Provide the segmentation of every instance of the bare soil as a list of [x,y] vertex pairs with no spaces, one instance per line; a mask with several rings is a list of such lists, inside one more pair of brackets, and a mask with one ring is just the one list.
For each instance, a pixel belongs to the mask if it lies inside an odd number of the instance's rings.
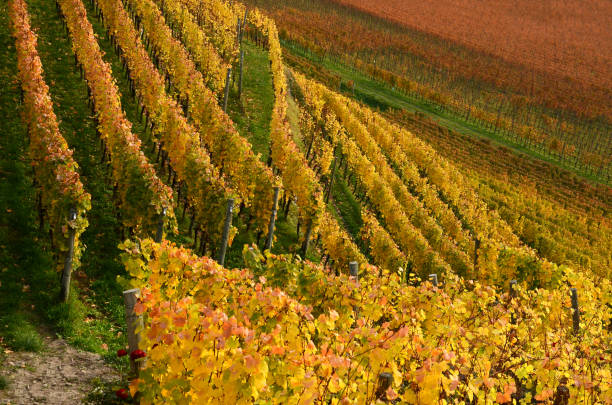
[[100,355],[80,350],[68,345],[64,340],[45,337],[45,348],[41,353],[13,352],[6,350],[0,363],[0,372],[8,381],[8,387],[0,392],[0,404],[5,405],[30,404],[50,404],[57,405],[81,403],[93,387],[91,382],[95,379],[108,382],[119,379],[117,372],[107,365]]

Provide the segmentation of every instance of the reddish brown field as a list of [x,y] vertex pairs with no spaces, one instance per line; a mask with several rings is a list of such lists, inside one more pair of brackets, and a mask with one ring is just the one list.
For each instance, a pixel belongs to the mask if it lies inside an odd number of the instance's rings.
[[[567,0],[552,13],[546,11],[552,7],[553,0],[438,0],[381,0],[375,3],[368,0],[321,0],[317,1],[291,0],[245,0],[251,5],[264,8],[275,19],[283,37],[297,41],[310,48],[319,48],[369,61],[369,56],[384,55],[388,49],[397,54],[398,60],[392,61],[391,71],[411,77],[415,74],[403,58],[413,56],[424,62],[425,71],[430,67],[443,69],[453,76],[476,79],[519,94],[539,104],[572,111],[582,116],[593,117],[603,115],[612,121],[612,28],[612,0],[596,0],[584,2],[585,8],[580,10],[578,0]],[[402,29],[390,30],[375,21],[368,21],[337,6],[345,6],[407,27],[442,40],[433,40]]]
[[[571,165],[583,166],[604,174],[612,153],[610,139],[612,116],[612,0],[449,0],[244,0],[250,5],[265,9],[275,20],[282,38],[321,57],[337,58],[395,87],[398,77],[410,80],[409,90],[429,99],[457,109],[465,119],[473,118],[472,106],[488,113],[488,124],[496,125],[501,116],[505,121],[505,135],[530,145],[534,138],[536,147],[555,157],[559,155]],[[332,86],[337,86],[338,79],[327,75],[323,80]],[[317,71],[310,64],[312,60],[304,66],[310,72]],[[293,66],[301,61],[292,58]]]
[[476,0],[377,0],[335,0],[340,3],[353,6],[369,13],[463,44],[513,62],[517,62],[531,68],[549,72],[608,89],[612,88],[612,2],[608,0],[503,0],[490,1]]

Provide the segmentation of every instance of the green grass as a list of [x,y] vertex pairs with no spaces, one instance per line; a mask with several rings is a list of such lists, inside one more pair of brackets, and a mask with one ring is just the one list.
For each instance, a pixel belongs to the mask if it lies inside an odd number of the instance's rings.
[[577,174],[593,182],[604,182],[594,174],[583,170],[579,170],[565,161],[551,157],[526,147],[500,134],[495,133],[476,123],[466,121],[464,117],[442,108],[437,104],[427,100],[423,100],[396,90],[386,83],[373,79],[362,72],[338,61],[327,58],[321,58],[294,45],[287,41],[281,41],[285,51],[307,59],[313,64],[321,66],[332,73],[338,75],[344,83],[352,80],[355,84],[355,93],[344,88],[344,95],[351,97],[375,109],[382,111],[390,109],[402,109],[412,113],[419,112],[424,114],[435,122],[443,127],[468,135],[492,140],[497,144],[507,147],[517,153],[545,161]]
[[294,142],[301,151],[305,153],[306,149],[302,135],[301,137],[300,124],[300,108],[294,97],[287,97],[287,117],[292,133]]
[[274,94],[272,78],[267,51],[258,47],[248,40],[244,40],[242,45],[245,52],[243,68],[243,76],[242,97],[238,99],[238,72],[236,68],[236,78],[228,104],[228,113],[234,122],[239,133],[251,143],[253,151],[257,154],[261,154],[262,161],[266,162],[269,152],[270,121],[274,102]]
[[357,241],[359,246],[362,247],[359,236],[360,231],[363,225],[363,221],[361,215],[361,204],[354,196],[338,170],[335,176],[331,194],[334,204],[333,204],[341,218],[341,222],[349,234]]
[[43,349],[43,340],[34,326],[31,320],[23,313],[14,312],[0,318],[0,332],[4,338],[3,343],[14,351],[20,351],[37,352]]
[[0,390],[5,390],[8,386],[9,385],[8,381],[5,376],[0,375]]

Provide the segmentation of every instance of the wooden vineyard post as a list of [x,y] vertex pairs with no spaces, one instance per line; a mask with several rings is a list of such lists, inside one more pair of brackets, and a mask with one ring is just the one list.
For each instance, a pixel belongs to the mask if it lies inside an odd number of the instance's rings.
[[243,20],[241,26],[240,36],[239,40],[240,44],[242,43],[243,35],[244,32],[246,28],[247,18],[248,13],[248,9],[245,8],[245,11]]
[[270,219],[267,240],[266,238],[265,250],[270,250],[272,246],[276,217],[278,209],[278,203],[280,188],[275,186],[274,191],[273,208]]
[[[511,300],[515,298],[516,298],[517,291],[516,293],[517,280],[511,280],[510,283],[509,295]],[[512,313],[511,316],[511,323],[514,324],[516,323],[516,318],[514,313]]]
[[387,402],[386,397],[386,392],[391,386],[393,381],[393,377],[391,373],[387,372],[379,373],[378,380],[378,387],[376,393],[376,398]]
[[228,101],[230,84],[231,78],[231,74],[232,70],[231,67],[227,69],[226,82],[224,94],[223,108],[224,112],[227,112],[227,105]]
[[[69,225],[69,232],[68,251],[66,256],[62,273],[61,282],[61,289],[60,294],[62,302],[67,302],[69,296],[72,266],[74,251],[75,238],[76,234],[76,229],[72,226]],[[69,214],[69,221],[71,222],[77,219],[77,214],[76,209],[72,208]]]
[[479,275],[478,274],[478,256],[479,258],[478,252],[480,245],[481,244],[480,239],[476,238],[475,241],[474,251],[473,264],[475,276]]
[[[359,265],[357,261],[353,261],[349,262],[349,273],[350,277],[354,278],[355,282],[358,287],[359,283]],[[355,306],[353,306],[353,310],[355,318],[355,322],[359,317],[360,316],[359,309]]]
[[238,98],[240,99],[241,97],[243,81],[243,74],[244,54],[244,49],[242,48],[240,52],[239,74],[238,89]]
[[438,275],[435,273],[431,274],[428,275],[429,279],[433,285],[434,287],[438,287]]
[[305,260],[308,249],[310,242],[311,233],[312,229],[312,220],[308,223],[304,239],[301,250],[302,256]]
[[229,234],[232,222],[234,199],[229,199],[227,205],[226,216],[222,235],[222,239],[219,253],[218,258],[218,263],[223,266],[224,264],[227,247],[228,244]]
[[332,190],[335,175],[337,163],[337,158],[335,155],[335,149],[334,151],[334,157],[328,188],[325,197],[325,203],[328,203]]
[[161,243],[163,238],[164,219],[167,213],[167,209],[168,208],[164,207],[161,214],[160,215],[155,241],[157,243]]
[[516,293],[517,280],[511,280],[510,283],[510,297],[515,299],[517,291]]
[[553,405],[568,405],[570,397],[570,392],[567,386],[566,387],[567,378],[563,377],[560,384],[557,388],[553,401]]
[[141,331],[143,327],[143,320],[141,315],[135,314],[134,309],[141,291],[138,289],[131,289],[123,292],[123,295],[125,307],[127,331],[128,345],[130,357],[130,363],[132,371],[137,376],[142,363],[136,362],[133,355],[132,355],[134,351],[139,349],[140,338],[139,331]]
[[354,277],[357,282],[359,280],[358,269],[359,267],[358,262],[354,261],[351,261],[349,264],[349,272],[350,276]]
[[573,317],[573,331],[575,335],[579,334],[580,330],[580,313],[578,303],[577,289],[575,288],[571,288],[571,298]]

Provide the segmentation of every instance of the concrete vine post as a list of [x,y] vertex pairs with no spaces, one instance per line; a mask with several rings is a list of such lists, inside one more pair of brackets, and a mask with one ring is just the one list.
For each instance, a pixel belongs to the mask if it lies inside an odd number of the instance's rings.
[[[517,285],[517,280],[511,280],[510,282],[509,295],[511,300],[515,298],[516,298],[517,293],[516,289]],[[514,324],[516,323],[516,318],[514,313],[512,313],[511,316],[511,323]]]
[[349,264],[349,272],[350,276],[354,277],[357,282],[359,280],[358,269],[359,267],[358,262],[354,261],[351,261]]
[[242,91],[243,83],[243,74],[244,54],[244,49],[242,48],[240,52],[239,72],[238,89],[238,97],[240,100]]
[[226,216],[222,236],[221,244],[218,257],[218,263],[223,266],[224,265],[227,248],[229,238],[229,234],[232,222],[233,211],[234,205],[234,199],[229,199],[227,203]]
[[517,293],[516,289],[517,283],[518,285],[517,280],[511,280],[510,283],[510,296],[511,298],[515,298]]
[[388,372],[381,372],[378,377],[378,386],[376,392],[376,398],[387,402],[386,397],[386,393],[388,389],[392,386],[393,379],[393,375]]
[[135,361],[133,354],[134,351],[139,349],[140,337],[139,331],[143,330],[143,320],[142,316],[135,313],[134,309],[140,294],[140,289],[131,289],[123,292],[125,308],[127,331],[128,345],[130,357],[130,363],[132,372],[137,375],[143,364],[143,360],[139,362]]
[[161,214],[160,215],[155,241],[157,243],[161,243],[163,239],[163,235],[164,219],[167,213],[167,208],[164,207]]
[[580,312],[578,302],[577,289],[575,288],[571,288],[571,300],[573,316],[572,315],[573,325],[573,331],[575,335],[579,334],[580,330]]
[[[302,256],[305,260],[310,243],[310,241],[312,230],[312,219],[308,224],[306,230],[304,241],[303,241],[301,249]],[[299,230],[298,233],[299,235]]]
[[231,77],[231,73],[232,71],[231,67],[227,69],[226,82],[224,94],[223,108],[224,112],[227,112],[227,108],[229,93]]
[[[74,248],[76,233],[76,229],[69,224],[69,230],[68,251],[66,255],[61,279],[61,289],[60,294],[62,302],[67,302],[69,296],[70,286],[72,267],[74,252]],[[76,209],[72,208],[71,207],[69,215],[69,222],[75,221],[77,217]]]
[[275,224],[278,208],[278,203],[280,188],[275,186],[274,190],[273,207],[270,219],[268,230],[268,234],[265,246],[265,250],[270,250],[272,246]]

